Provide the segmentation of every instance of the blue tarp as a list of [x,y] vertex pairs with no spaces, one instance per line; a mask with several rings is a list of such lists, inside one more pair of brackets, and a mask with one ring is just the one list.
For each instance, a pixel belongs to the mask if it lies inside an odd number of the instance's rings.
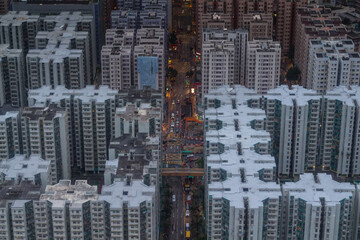
[[139,56],[137,59],[138,66],[137,68],[138,72],[140,75],[140,80],[139,78],[140,84],[140,89],[143,89],[144,86],[149,86],[157,90],[156,82],[158,70],[158,57],[150,56]]

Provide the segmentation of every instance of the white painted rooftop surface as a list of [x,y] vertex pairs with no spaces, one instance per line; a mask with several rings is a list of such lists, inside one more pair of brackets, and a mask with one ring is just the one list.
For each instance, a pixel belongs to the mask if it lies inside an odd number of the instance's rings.
[[147,201],[152,202],[155,195],[155,186],[148,186],[143,184],[141,180],[133,180],[129,186],[124,182],[115,180],[113,184],[108,186],[103,186],[102,190],[102,194],[99,196],[99,200],[106,201],[111,204],[111,208],[123,208],[123,203],[127,203],[129,207],[138,207],[141,202]]
[[26,11],[9,11],[7,14],[0,16],[0,26],[8,26],[6,25],[20,26],[22,23],[27,22],[35,22],[39,21],[39,15],[28,15],[30,14]]
[[[355,191],[355,185],[348,183],[341,183],[332,179],[331,175],[322,174],[318,174],[315,181],[314,175],[311,173],[301,175],[299,181],[295,183],[291,182],[281,185],[274,182],[264,182],[258,178],[258,171],[262,169],[273,169],[275,166],[275,158],[267,154],[262,155],[255,152],[253,148],[257,142],[265,143],[271,140],[268,133],[263,130],[256,130],[250,127],[250,121],[255,119],[260,120],[265,120],[265,112],[260,109],[254,109],[247,106],[248,99],[258,100],[262,98],[253,91],[241,86],[235,86],[231,88],[228,86],[223,86],[217,89],[210,90],[210,93],[205,96],[208,100],[213,99],[221,100],[221,106],[218,108],[208,108],[205,112],[205,118],[215,120],[217,119],[222,121],[222,128],[218,130],[210,130],[205,133],[206,142],[215,143],[220,143],[224,144],[225,152],[221,154],[210,154],[207,158],[207,166],[213,169],[224,169],[227,173],[227,178],[223,181],[212,181],[208,186],[208,194],[217,199],[224,198],[230,201],[230,205],[239,208],[244,208],[244,198],[248,198],[249,208],[257,208],[263,206],[263,200],[270,198],[277,199],[282,195],[282,191],[290,191],[290,195],[300,198],[314,205],[321,205],[320,198],[324,198],[327,206],[338,205],[340,201],[353,195]],[[264,98],[273,99],[279,99],[284,104],[292,105],[294,99],[299,104],[306,104],[311,99],[321,99],[322,97],[312,90],[308,90],[296,85],[291,90],[286,86],[281,86],[276,89],[270,90]],[[360,100],[360,87],[354,86],[351,91],[341,86],[330,92],[325,97],[337,99],[345,101],[349,104],[353,104],[353,99]],[[236,142],[241,142],[242,154],[239,155],[237,151]],[[235,128],[234,119],[238,119],[239,126],[237,131]]]
[[3,180],[8,181],[17,180],[20,176],[23,180],[26,179],[30,181],[34,181],[35,175],[40,174],[47,174],[49,171],[50,161],[42,159],[39,155],[32,155],[28,158],[24,155],[15,155],[15,157],[7,160],[3,160],[0,164],[0,173],[5,176]]
[[269,90],[265,96],[263,96],[267,99],[273,99],[280,100],[284,106],[285,105],[293,106],[293,100],[296,100],[297,104],[302,106],[307,105],[309,100],[317,99],[321,99],[322,97],[314,90],[306,89],[301,86],[295,85],[293,85],[291,89],[286,85],[282,85],[274,89]]
[[71,96],[74,96],[74,98],[82,100],[84,102],[88,102],[92,101],[99,102],[103,102],[108,99],[114,99],[118,91],[110,89],[109,86],[102,85],[101,84],[97,90],[94,85],[89,85],[84,88],[80,89],[68,89],[63,86],[58,86],[54,89],[51,89],[51,86],[44,86],[38,89],[30,89],[28,94],[29,106],[34,107],[43,107],[47,105],[47,102],[51,102],[56,103],[63,99],[70,99]]
[[13,55],[17,56],[21,54],[22,53],[22,49],[11,49],[9,45],[10,44],[0,44],[0,57],[9,56],[15,56]]
[[338,204],[342,200],[350,197],[354,195],[355,189],[355,185],[348,183],[343,182],[341,183],[336,181],[332,179],[332,176],[324,173],[319,173],[316,178],[312,173],[307,173],[300,175],[300,180],[296,182],[288,182],[283,184],[282,187],[283,191],[289,192],[290,196],[294,196],[296,198],[300,198],[311,204],[316,205],[321,205],[320,198],[324,198],[327,206],[332,206]]
[[[256,143],[267,143],[271,142],[269,133],[264,130],[254,130],[249,123],[253,120],[263,120],[266,118],[265,111],[248,107],[247,101],[251,99],[258,99],[261,97],[254,91],[237,85],[232,88],[224,86],[216,90],[210,90],[210,93],[205,96],[209,99],[217,99],[221,101],[221,107],[217,108],[208,108],[205,112],[205,118],[214,120],[217,119],[222,121],[222,128],[218,130],[210,130],[206,132],[206,141],[225,144],[225,152],[221,154],[210,154],[207,158],[207,165],[213,169],[224,169],[227,173],[227,178],[225,181],[213,182],[208,185],[208,194],[215,198],[224,198],[230,200],[230,205],[239,208],[244,208],[244,197],[248,198],[250,208],[255,208],[263,206],[263,200],[267,198],[278,198],[281,194],[280,186],[274,182],[264,182],[257,177],[259,169],[272,169],[276,166],[274,158],[268,154],[263,155],[255,152],[254,147]],[[236,143],[241,143],[242,155],[238,154]],[[238,119],[238,130],[236,130],[234,120]],[[240,169],[244,169],[244,176],[241,176]]]
[[4,115],[0,115],[0,122],[2,122],[9,118],[17,118],[19,116],[19,112],[17,111],[10,111],[6,112]]
[[230,201],[230,206],[233,206],[237,208],[244,208],[244,198],[248,198],[249,208],[257,208],[263,206],[263,200],[268,198],[272,198],[276,199],[281,196],[281,192],[280,185],[275,182],[262,182],[259,178],[255,177],[248,177],[246,183],[242,183],[239,177],[234,177],[222,182],[214,182],[208,186],[208,194],[215,198],[224,198]]

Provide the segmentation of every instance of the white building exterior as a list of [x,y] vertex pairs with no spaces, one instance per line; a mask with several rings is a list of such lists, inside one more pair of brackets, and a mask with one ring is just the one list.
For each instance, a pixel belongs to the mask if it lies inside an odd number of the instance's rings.
[[332,179],[331,175],[327,175],[323,173],[316,175],[307,173],[300,176],[300,180],[295,182],[287,182],[282,185],[282,201],[286,208],[284,208],[283,229],[283,237],[279,238],[292,240],[299,239],[325,239],[329,240],[344,239],[358,239],[353,237],[354,230],[352,222],[355,216],[353,212],[354,208],[356,187],[352,184],[348,183],[340,183]]
[[360,54],[354,51],[354,43],[350,39],[338,40],[318,40],[314,39],[309,41],[309,60],[307,78],[307,88],[314,89],[323,95],[327,90],[331,90],[340,85],[344,86],[359,85],[360,83]]
[[278,175],[297,175],[309,170],[314,170],[319,158],[319,142],[321,137],[320,130],[320,121],[322,113],[322,97],[312,90],[305,89],[299,86],[293,86],[291,90],[287,86],[283,85],[269,91],[264,97],[264,109],[266,112],[266,130],[271,134],[272,138],[273,155],[277,161],[277,167]]
[[233,30],[203,29],[202,52],[202,70],[203,94],[206,94],[210,90],[223,85],[239,84],[243,84],[245,83],[246,49],[248,36],[247,30],[241,29]]
[[[266,116],[264,111],[260,109],[260,101],[256,92],[236,84],[233,89],[226,85],[210,91],[204,98],[205,113],[206,169],[207,189],[206,187],[207,221],[208,236],[212,239],[277,239],[280,225],[280,200],[281,192],[280,185],[275,183],[275,160],[270,154],[270,135],[265,130],[265,124]],[[248,105],[248,100],[253,103],[253,110]]]
[[269,90],[275,88],[279,85],[280,77],[281,51],[280,43],[269,40],[254,40],[248,42],[247,48],[246,63],[246,75],[245,86],[251,89],[255,89],[257,93],[261,94],[265,94]]
[[63,107],[69,115],[67,119],[69,139],[71,166],[90,172],[101,172],[105,170],[105,163],[108,156],[107,148],[111,138],[114,134],[115,130],[114,121],[117,95],[118,91],[109,89],[109,86],[101,86],[97,89],[93,86],[87,86],[86,88],[74,90],[67,89],[61,85],[56,88],[44,87],[29,91],[29,105],[36,107],[45,107],[52,103],[59,107]]
[[5,159],[13,158],[16,154],[20,154],[22,151],[21,138],[21,134],[20,129],[21,131],[20,113],[17,111],[7,111],[6,113],[0,116],[0,161],[7,160]]
[[25,106],[27,100],[26,97],[25,83],[24,80],[26,75],[23,51],[20,49],[10,49],[10,44],[1,44],[0,47],[0,107],[7,103],[15,107]]
[[27,156],[34,155],[38,155],[51,162],[51,166],[50,164],[51,178],[48,184],[55,184],[61,179],[71,179],[70,161],[69,134],[68,118],[68,114],[64,108],[59,108],[54,105],[50,105],[45,108],[40,107],[24,108],[21,115],[21,127],[23,151]]
[[[275,181],[275,158],[270,155],[271,149],[270,134],[264,130],[273,131],[279,131],[275,125],[285,121],[285,125],[277,126],[286,131],[291,128],[295,128],[298,134],[312,136],[307,142],[311,142],[313,135],[314,120],[307,121],[308,133],[304,132],[304,125],[297,129],[297,121],[292,122],[291,116],[302,119],[307,115],[310,119],[315,118],[322,111],[320,107],[327,98],[335,98],[343,100],[342,104],[350,105],[349,101],[356,103],[358,86],[337,96],[334,91],[323,97],[317,95],[315,91],[296,87],[290,90],[283,86],[278,89],[272,90],[263,98],[254,91],[241,86],[236,85],[232,87],[224,86],[216,90],[211,90],[204,98],[205,115],[204,122],[206,146],[205,151],[206,162],[205,167],[205,178],[207,182],[205,190],[205,200],[207,212],[207,236],[212,239],[286,239],[290,240],[301,239],[357,239],[359,226],[359,202],[358,187],[350,183],[335,181],[331,176],[324,173],[310,173],[300,174],[298,180],[280,184]],[[296,140],[290,145],[302,146],[303,136],[300,141]],[[274,118],[274,115],[280,119],[272,120],[272,126],[268,118]],[[339,158],[338,162],[331,160],[339,164],[345,162]],[[353,126],[349,122],[343,125],[346,132],[345,125]],[[353,162],[355,172],[357,163]],[[271,105],[263,111],[264,106]],[[286,124],[295,125],[288,128]],[[349,95],[345,101],[345,93]],[[341,93],[341,88],[336,90]]]
[[26,57],[27,67],[27,74],[30,88],[33,89],[39,88],[43,86],[50,86],[54,88],[60,85],[62,85],[70,89],[77,89],[85,87],[86,82],[84,74],[86,71],[83,60],[84,58],[82,50],[74,50],[54,48],[49,48],[39,50],[30,50]]
[[[29,49],[35,48],[35,38],[37,33],[40,29],[40,19],[39,15],[31,15],[26,11],[21,11],[17,12],[11,11],[6,14],[0,17],[0,26],[2,30],[0,32],[0,44],[9,44],[11,49],[22,49],[26,54]],[[12,34],[16,32],[17,34]]]

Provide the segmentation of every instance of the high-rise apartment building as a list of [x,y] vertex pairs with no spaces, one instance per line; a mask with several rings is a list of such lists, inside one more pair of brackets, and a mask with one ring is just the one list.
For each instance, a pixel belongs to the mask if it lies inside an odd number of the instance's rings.
[[245,29],[229,30],[205,29],[203,31],[202,65],[202,80],[203,84],[202,89],[204,95],[211,89],[217,88],[219,86],[227,84],[242,84],[245,82],[246,50],[248,33]]
[[10,1],[8,0],[1,0],[0,3],[0,15],[4,15],[5,14],[9,11]]
[[75,89],[84,88],[86,84],[85,73],[88,73],[84,67],[84,61],[83,51],[79,49],[74,50],[54,48],[47,48],[40,50],[30,50],[26,57],[27,67],[27,73],[30,89],[40,88],[43,86],[50,86],[54,88],[60,85],[70,89]]
[[247,29],[249,33],[249,39],[250,41],[256,39],[272,39],[273,31],[273,18],[272,14],[256,13],[249,13],[251,14],[247,14],[243,15],[243,19],[240,27],[243,28]]
[[[16,237],[19,239],[35,239],[35,227],[32,220],[32,200],[38,200],[40,196],[41,190],[41,186],[39,183],[38,185],[34,184],[30,181],[23,180],[19,182],[13,180],[9,181],[5,181],[4,183],[0,184],[1,188],[0,193],[0,214],[2,220],[0,224],[0,238],[4,240],[13,239]],[[16,228],[16,232],[14,231]]]
[[3,161],[7,159],[15,157],[16,154],[22,153],[22,147],[23,149],[22,143],[20,115],[20,111],[7,111],[1,114],[0,117],[0,161]]
[[[56,25],[57,18],[62,12],[71,13],[81,12],[83,16],[86,16],[93,21],[91,28],[91,40],[95,42],[94,50],[95,54],[91,59],[95,61],[99,67],[100,63],[100,58],[101,48],[104,44],[104,39],[106,27],[110,25],[110,15],[111,9],[109,9],[109,4],[114,4],[112,0],[107,0],[103,1],[93,0],[72,1],[62,0],[56,2],[56,4],[50,1],[44,0],[33,1],[29,0],[24,1],[18,0],[11,1],[11,9],[14,11],[29,12],[33,17],[37,17],[37,15],[46,16],[41,18],[51,19],[55,20],[52,26]],[[86,31],[90,32],[85,25],[82,25],[83,30],[76,30],[79,31]],[[72,20],[82,19],[74,16]],[[44,29],[41,31],[49,31],[51,30]],[[110,7],[113,8],[113,5]],[[33,37],[35,38],[36,34]]]
[[267,38],[272,39],[273,23],[274,2],[270,0],[259,1],[257,0],[253,1],[245,0],[236,0],[235,3],[235,9],[234,16],[236,20],[236,27],[241,28],[246,28],[249,32],[249,40],[252,40],[256,38]]
[[270,135],[265,130],[265,112],[260,109],[252,109],[247,106],[247,102],[253,99],[252,103],[261,105],[256,92],[239,85],[233,87],[225,86],[209,91],[204,100],[205,114],[205,132],[206,148],[205,148],[207,183],[205,198],[207,211],[207,235],[213,239],[277,239],[280,223],[280,199],[281,193],[280,186],[274,182],[275,166],[274,158],[270,154]]
[[11,11],[4,15],[0,16],[0,25],[1,29],[0,38],[0,44],[9,44],[10,49],[22,49],[25,55],[29,49],[35,48],[35,40],[37,33],[40,29],[40,23],[38,15],[31,15],[28,11],[23,11],[19,12]]
[[81,14],[80,12],[68,13],[70,12],[63,12],[58,15],[51,16],[47,16],[42,20],[43,24],[43,29],[37,33],[35,40],[35,49],[29,51],[26,57],[27,63],[27,71],[29,88],[39,88],[43,85],[50,85],[54,87],[58,85],[64,85],[68,88],[82,88],[87,84],[92,84],[94,80],[96,68],[96,58],[94,24],[91,16]]
[[132,46],[124,46],[116,43],[111,45],[105,45],[102,49],[101,57],[102,65],[102,84],[110,86],[111,89],[116,89],[120,90],[125,89],[129,89],[132,85],[132,56],[133,52],[132,50]]
[[331,90],[339,85],[345,86],[358,85],[360,84],[360,54],[354,51],[354,45],[352,41],[347,39],[341,40],[318,40],[312,39],[309,44],[309,59],[306,88],[317,90],[319,93],[324,94],[327,90]]
[[38,107],[45,107],[50,104],[54,104],[59,107],[63,107],[69,115],[67,119],[69,139],[71,166],[76,169],[82,170],[88,172],[103,172],[105,169],[105,163],[108,158],[108,153],[107,148],[115,131],[114,120],[117,96],[117,90],[112,90],[105,86],[101,86],[97,89],[93,86],[88,86],[82,89],[71,90],[61,86],[54,89],[45,86],[41,88],[29,91],[29,106]]
[[69,137],[68,115],[64,108],[59,108],[54,105],[50,105],[44,108],[42,107],[28,107],[23,109],[21,115],[21,127],[23,151],[27,156],[34,155],[38,155],[51,162],[50,167],[51,176],[50,183],[55,184],[61,179],[71,179]]
[[340,183],[332,179],[331,175],[327,175],[323,173],[315,175],[307,173],[300,176],[299,181],[293,182],[287,182],[282,185],[282,194],[281,201],[284,206],[283,211],[283,226],[281,229],[282,234],[279,239],[357,239],[357,231],[355,234],[356,224],[352,223],[356,216],[353,212],[358,200],[355,186],[349,183]]
[[204,0],[196,1],[196,26],[197,40],[198,46],[201,50],[203,30],[208,28],[213,29],[234,29],[234,15],[233,13],[235,9],[234,6],[234,2],[231,0],[227,0],[213,1],[215,2]]
[[269,91],[264,97],[264,109],[266,112],[266,130],[272,135],[272,154],[275,158],[277,162],[277,171],[279,176],[298,175],[308,171],[313,171],[318,163],[319,147],[319,140],[321,137],[320,129],[321,109],[322,102],[321,97],[315,91],[302,88],[304,87],[295,86],[291,89],[284,85]]
[[309,6],[297,8],[294,29],[294,41],[295,54],[294,61],[296,65],[297,65],[301,72],[301,82],[303,86],[306,86],[309,60],[309,52],[310,46],[309,44],[311,39],[334,39],[342,39],[346,38],[347,32],[346,28],[341,22],[340,18],[332,15],[331,9],[320,6],[310,5]]
[[157,90],[162,89],[165,82],[165,77],[166,73],[165,69],[166,65],[166,30],[159,28],[141,28],[136,31],[134,30],[129,30],[109,29],[106,36],[107,45],[104,46],[102,50],[102,84],[110,86],[110,88],[120,90],[125,89],[129,89],[134,86],[139,89],[149,86]]
[[277,162],[277,170],[279,176],[290,176],[302,174],[303,172],[320,170],[334,172],[338,177],[357,176],[360,174],[360,157],[356,148],[360,142],[359,137],[356,133],[359,126],[358,118],[359,98],[360,87],[352,86],[350,90],[344,86],[336,87],[333,91],[328,91],[326,95],[321,95],[312,90],[308,90],[298,86],[294,86],[290,90],[286,85],[281,87],[271,90],[264,96],[263,103],[263,107],[267,113],[266,126],[272,137],[272,153]]
[[26,85],[26,73],[24,59],[23,50],[19,49],[10,49],[8,44],[1,44],[0,47],[0,106],[3,106],[5,104],[10,104],[15,107],[25,106],[27,101]]
[[106,35],[106,45],[102,49],[102,53],[101,57],[102,63],[102,84],[110,86],[111,89],[129,89],[133,84],[132,80],[133,76],[132,61],[133,63],[133,48],[135,40],[135,29],[128,30],[130,29],[119,30],[121,29],[108,29]]
[[60,239],[84,239],[91,240],[114,239],[146,239],[153,240],[157,239],[158,223],[157,203],[155,201],[155,188],[144,184],[139,180],[128,182],[116,180],[112,185],[102,187],[102,193],[98,194],[96,186],[90,186],[83,180],[77,180],[73,186],[70,180],[61,180],[58,184],[46,186],[45,193],[40,195],[40,185],[33,184],[31,180],[18,183],[7,181],[1,184],[1,191],[0,214],[2,218],[0,233],[1,239],[29,239],[33,240]]
[[137,10],[127,9],[123,9],[121,8],[117,10],[113,10],[111,13],[111,28],[114,29],[137,29],[139,25],[139,14]]
[[299,7],[308,5],[308,0],[277,0],[276,3],[276,11],[275,34],[275,39],[280,42],[282,49],[282,55],[287,55],[291,51],[291,47],[294,42],[294,38],[293,40],[295,29],[294,31],[295,25],[294,27],[295,22],[296,10]]
[[[275,111],[266,105],[273,103],[266,97],[262,98],[253,90],[247,89],[243,86],[233,85],[211,90],[204,98],[205,113],[204,117],[206,172],[205,201],[207,210],[206,221],[207,236],[213,239],[237,239],[241,240],[250,239],[354,239],[358,239],[359,207],[359,188],[351,183],[335,181],[331,176],[324,173],[308,173],[300,175],[298,179],[293,182],[285,182],[280,184],[275,182],[275,161],[277,157],[271,156],[271,145],[276,143],[270,141],[269,133],[265,130],[269,129],[269,120],[275,125],[286,122],[278,128],[284,129],[285,136],[291,128],[297,129],[298,134],[303,135],[302,131],[317,132],[312,123],[298,129],[297,125],[287,127],[290,121],[304,123],[304,117],[315,118],[312,114],[316,104],[321,105],[322,96],[316,95],[315,91],[297,87],[292,90],[287,89],[289,97],[282,95],[275,96],[276,91],[285,91],[286,86],[272,91],[274,102],[279,102],[289,106],[288,110],[280,106],[275,106]],[[316,141],[313,135],[303,140],[291,143],[283,142],[284,136],[279,137],[282,144],[299,157],[297,146],[308,147],[304,143]],[[357,95],[357,88],[347,92],[353,96]],[[280,119],[272,120],[268,118],[274,115]],[[338,140],[329,138],[335,146]],[[292,108],[296,109],[297,113],[289,112]],[[328,98],[335,97],[335,93],[331,93]],[[342,98],[345,105],[351,103]],[[333,116],[335,112],[326,111]],[[335,157],[341,153],[332,153]],[[346,124],[336,123],[342,125],[346,129]],[[351,137],[357,137],[350,132]],[[335,125],[329,122],[329,126]],[[356,142],[351,146],[357,146]],[[344,135],[349,132],[345,130]],[[261,107],[265,108],[264,112]],[[296,133],[293,138],[297,137]]]
[[254,40],[248,42],[247,46],[246,65],[246,69],[245,86],[249,88],[253,89],[260,94],[265,94],[269,90],[275,88],[279,85],[280,77],[281,51],[280,43],[269,40]]

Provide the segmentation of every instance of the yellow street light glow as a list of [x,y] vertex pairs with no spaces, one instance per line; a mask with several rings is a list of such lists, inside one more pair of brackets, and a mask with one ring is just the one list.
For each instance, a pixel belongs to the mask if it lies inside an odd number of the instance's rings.
[[191,93],[194,93],[195,91],[195,89],[193,88],[191,88]]

